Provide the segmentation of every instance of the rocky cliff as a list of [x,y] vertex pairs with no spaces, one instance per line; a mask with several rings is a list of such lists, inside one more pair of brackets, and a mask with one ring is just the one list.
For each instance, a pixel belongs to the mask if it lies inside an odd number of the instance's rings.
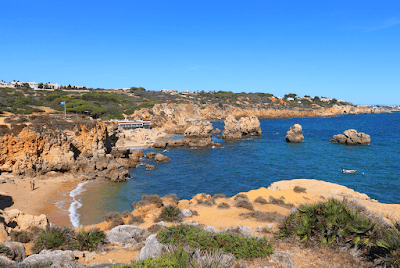
[[43,175],[49,172],[76,172],[84,179],[90,179],[96,177],[104,177],[116,181],[124,180],[128,172],[126,167],[136,166],[136,156],[123,155],[126,159],[121,158],[113,149],[123,133],[116,124],[106,124],[101,121],[94,121],[73,123],[44,116],[45,117],[32,117],[28,123],[23,127],[18,128],[11,121],[11,126],[6,130],[3,126],[3,131],[0,137],[0,172],[10,172],[17,175],[21,175],[32,177]]
[[307,109],[293,108],[273,108],[275,107],[264,108],[257,104],[243,108],[226,104],[222,105],[214,104],[208,104],[201,106],[197,104],[156,104],[152,109],[148,110],[144,109],[136,111],[130,118],[133,119],[139,119],[152,120],[153,127],[164,127],[165,131],[169,133],[183,133],[191,125],[190,120],[194,119],[213,120],[223,120],[231,115],[236,118],[255,116],[260,119],[275,118],[315,117],[318,116],[335,116],[345,114],[351,114],[374,113],[374,109],[363,106],[337,105],[327,108],[317,106]]

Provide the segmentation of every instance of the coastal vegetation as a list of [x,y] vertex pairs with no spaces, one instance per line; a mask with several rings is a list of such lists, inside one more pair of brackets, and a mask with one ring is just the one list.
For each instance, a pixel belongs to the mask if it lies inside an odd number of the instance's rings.
[[170,103],[191,103],[198,104],[203,110],[207,105],[214,104],[218,104],[219,108],[224,109],[226,105],[244,108],[259,107],[267,109],[277,109],[281,108],[290,109],[308,109],[316,106],[321,107],[330,107],[336,104],[343,105],[348,105],[351,103],[339,102],[335,99],[321,98],[317,96],[313,98],[301,98],[292,93],[285,95],[281,100],[269,93],[245,93],[247,92],[235,93],[228,91],[209,92],[203,91],[195,93],[173,93],[158,91],[149,91],[142,87],[131,87],[130,90],[109,90],[88,88],[76,90],[70,90],[70,88],[50,90],[34,90],[29,87],[20,87],[18,88],[0,88],[0,114],[7,112],[15,114],[30,114],[40,112],[44,112],[43,107],[47,107],[52,109],[61,114],[64,110],[64,106],[59,104],[64,101],[67,114],[81,116],[89,116],[93,118],[110,119],[122,119],[138,110],[152,108],[155,104]]

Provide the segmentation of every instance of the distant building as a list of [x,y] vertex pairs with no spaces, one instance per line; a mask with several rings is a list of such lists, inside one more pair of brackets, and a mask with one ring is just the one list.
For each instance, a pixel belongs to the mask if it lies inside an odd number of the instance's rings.
[[295,99],[291,97],[289,97],[288,96],[287,101],[293,101]]
[[118,125],[122,127],[122,128],[126,130],[140,128],[144,128],[149,129],[151,126],[151,121],[139,120],[130,120],[124,119],[126,120],[117,120]]
[[320,101],[328,102],[332,100],[331,98],[322,97],[321,96]]

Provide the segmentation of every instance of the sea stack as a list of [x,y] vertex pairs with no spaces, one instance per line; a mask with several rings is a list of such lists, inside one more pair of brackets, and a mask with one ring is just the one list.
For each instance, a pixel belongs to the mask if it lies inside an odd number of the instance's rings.
[[328,142],[333,142],[337,141],[338,143],[350,145],[366,144],[370,144],[371,140],[370,135],[363,133],[359,133],[355,130],[354,129],[351,129],[344,131],[344,135],[342,134],[338,134],[333,136],[332,140]]
[[244,136],[247,135],[254,135],[258,136],[262,134],[261,130],[260,123],[257,117],[253,115],[254,116],[247,117],[243,117],[238,120],[237,121],[233,115],[229,115],[225,120],[224,123],[225,125],[222,138],[227,139],[232,139],[230,140],[240,139]]
[[287,132],[286,139],[287,142],[294,142],[299,143],[303,141],[304,139],[304,138],[302,130],[302,126],[298,124],[296,124],[291,127],[290,128]]

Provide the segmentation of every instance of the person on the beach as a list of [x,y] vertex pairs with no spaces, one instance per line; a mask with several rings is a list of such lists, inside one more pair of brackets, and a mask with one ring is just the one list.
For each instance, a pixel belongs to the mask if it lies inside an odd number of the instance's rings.
[[35,187],[35,181],[33,180],[30,181],[31,191],[33,191]]

